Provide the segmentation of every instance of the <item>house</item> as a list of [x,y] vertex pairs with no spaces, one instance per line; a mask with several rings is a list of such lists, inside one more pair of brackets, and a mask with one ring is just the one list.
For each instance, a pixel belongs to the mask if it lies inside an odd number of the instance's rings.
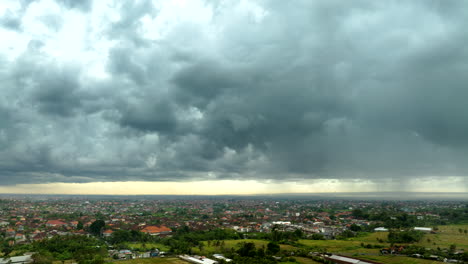
[[216,261],[205,257],[195,256],[192,257],[187,255],[180,255],[179,258],[188,262],[196,264],[217,264],[218,262]]
[[329,256],[324,256],[324,259],[330,261],[335,264],[382,264],[382,263],[366,260],[362,260],[354,258],[337,255],[327,255]]
[[374,231],[377,232],[386,232],[390,231],[386,228],[382,227],[381,227],[374,228]]
[[171,229],[165,226],[146,226],[140,231],[142,232],[153,236],[156,235],[170,234],[172,231]]
[[109,229],[104,231],[103,232],[103,237],[110,237],[112,235],[113,231]]
[[432,230],[432,228],[420,227],[414,227],[415,232],[416,231],[429,232],[433,231]]
[[18,256],[7,258],[0,258],[0,264],[26,264],[34,262],[31,255],[25,255],[23,256]]
[[15,236],[15,240],[25,240],[26,239],[25,235],[20,233],[16,233]]
[[59,220],[50,220],[46,222],[46,226],[49,227],[60,227],[68,225],[64,222]]

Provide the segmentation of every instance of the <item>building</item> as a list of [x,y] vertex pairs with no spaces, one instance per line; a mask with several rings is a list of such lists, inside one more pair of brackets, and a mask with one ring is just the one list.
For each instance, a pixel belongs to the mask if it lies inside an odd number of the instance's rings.
[[335,264],[382,264],[382,263],[366,260],[362,260],[354,258],[337,255],[332,255],[328,256],[324,256],[324,259],[328,260],[334,263]]
[[196,264],[218,264],[218,262],[214,260],[204,257],[196,256],[180,255],[179,258],[188,262]]
[[104,231],[103,232],[103,237],[108,237],[112,236],[113,231],[109,229]]
[[59,227],[67,225],[65,222],[58,220],[50,220],[46,222],[46,226],[49,227]]
[[7,258],[0,258],[0,264],[26,264],[34,262],[31,255],[25,255],[23,256],[18,256]]
[[378,227],[373,230],[376,232],[387,232],[390,231],[386,228],[382,227]]
[[429,232],[433,231],[432,230],[432,228],[422,227],[414,227],[415,232],[416,231]]
[[162,235],[169,234],[173,231],[171,229],[165,226],[148,226],[144,228],[140,231],[142,232],[153,236],[154,235]]

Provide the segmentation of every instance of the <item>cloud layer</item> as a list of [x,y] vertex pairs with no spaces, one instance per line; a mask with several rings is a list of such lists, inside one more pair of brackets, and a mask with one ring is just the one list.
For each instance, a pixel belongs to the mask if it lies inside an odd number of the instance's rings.
[[161,1],[24,1],[7,2],[0,5],[0,80],[0,184],[63,182],[126,181],[240,180],[366,179],[371,180],[458,176],[467,184],[468,162],[468,35],[464,33],[468,24],[468,11],[463,1],[352,1],[225,1],[215,4],[211,1],[187,0]]

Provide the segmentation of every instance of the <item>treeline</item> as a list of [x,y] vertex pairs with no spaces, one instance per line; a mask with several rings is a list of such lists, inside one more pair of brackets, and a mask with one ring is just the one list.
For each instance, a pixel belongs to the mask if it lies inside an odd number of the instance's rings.
[[416,215],[410,215],[405,212],[396,209],[377,212],[364,210],[365,209],[353,209],[352,214],[355,218],[372,221],[381,221],[385,227],[392,228],[401,228],[419,226],[429,226],[453,224],[468,223],[468,205],[463,208],[452,209],[438,208],[434,208],[429,211],[433,212],[441,217],[422,216],[419,220]]
[[102,241],[95,238],[79,235],[69,235],[65,236],[56,236],[52,238],[32,243],[32,250],[37,253],[33,254],[34,263],[39,264],[50,264],[55,260],[63,261],[72,259],[81,264],[100,264],[104,263],[104,259],[107,255],[106,245]]
[[187,253],[191,253],[192,247],[199,246],[201,241],[211,241],[215,240],[218,241],[230,239],[241,239],[242,235],[233,230],[229,229],[216,229],[204,231],[192,231],[189,227],[185,226],[175,230],[174,235],[169,238],[163,238],[158,241],[170,247],[171,252],[178,254]]

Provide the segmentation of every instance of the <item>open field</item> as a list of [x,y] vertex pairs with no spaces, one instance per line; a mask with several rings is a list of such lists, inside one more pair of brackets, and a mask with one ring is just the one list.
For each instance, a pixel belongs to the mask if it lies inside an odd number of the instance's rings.
[[[361,247],[361,243],[367,244],[387,246],[391,245],[387,241],[388,232],[377,232],[345,240],[299,240],[299,243],[305,246],[311,247],[315,247],[319,250],[323,250],[337,254],[353,256],[360,258],[372,260],[388,264],[420,264],[441,263],[436,261],[412,258],[400,256],[389,256],[391,255],[380,256],[379,249],[369,249]],[[465,229],[468,229],[468,225],[450,225],[446,226],[438,226],[439,229],[436,234],[426,234],[421,241],[414,244],[429,248],[434,248],[438,247],[443,248],[449,248],[451,244],[455,244],[457,249],[461,249],[468,250],[468,234],[463,233]],[[380,244],[379,239],[383,240],[385,242]]]
[[156,257],[158,258],[153,258],[137,259],[127,260],[115,261],[112,263],[119,264],[186,264],[189,263],[178,258],[171,258],[173,257],[168,258],[164,258]]
[[295,257],[295,259],[299,262],[297,263],[304,264],[320,264],[320,263],[310,259],[302,257]]
[[[464,234],[464,230],[468,230],[468,225],[456,225],[438,226],[438,231],[434,234],[425,234],[422,240],[414,245],[419,245],[428,248],[449,248],[452,243],[456,245],[457,249],[461,249],[468,250],[468,234]],[[387,238],[389,232],[378,232],[374,233],[370,233],[367,235],[350,239],[351,241],[355,241],[364,243],[377,244],[383,244],[378,242],[378,239],[382,239],[386,243],[388,243]]]
[[[468,225],[467,224],[463,225],[456,225],[438,226],[439,229],[436,234],[426,234],[422,240],[422,241],[418,243],[419,245],[430,248],[438,248],[436,247],[445,248],[449,248],[451,244],[455,244],[457,249],[464,249],[466,252],[468,249],[468,234],[464,234],[464,230],[468,230]],[[459,229],[463,230],[460,234]]]

